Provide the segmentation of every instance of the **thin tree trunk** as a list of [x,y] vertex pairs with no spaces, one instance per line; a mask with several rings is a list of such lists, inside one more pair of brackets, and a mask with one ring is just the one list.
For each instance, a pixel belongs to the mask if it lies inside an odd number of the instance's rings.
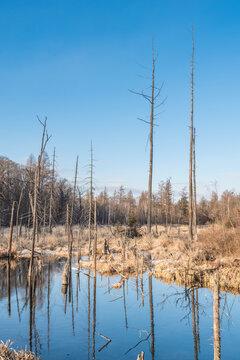
[[94,236],[93,257],[94,273],[94,277],[96,277],[96,266],[97,250],[97,227],[96,210],[96,200],[95,198],[94,211]]
[[155,66],[154,49],[152,49],[152,84],[151,103],[150,124],[150,153],[149,170],[148,191],[148,204],[147,225],[147,232],[149,233],[151,232],[152,214],[152,183],[153,163],[153,130],[154,110],[154,102],[155,98],[154,93],[155,70]]
[[71,208],[70,221],[68,225],[68,234],[69,240],[68,238],[69,244],[69,261],[71,261],[72,254],[73,238],[72,226],[73,222],[74,207],[76,194],[76,184],[77,180],[78,162],[78,156],[77,156],[75,172],[74,185],[73,193],[72,204]]
[[109,203],[108,219],[108,226],[110,226],[111,220],[111,208]]
[[195,298],[194,293],[195,289],[193,288],[191,292],[191,296],[192,314],[192,321],[193,329],[194,347],[194,356],[195,360],[198,360],[198,352],[197,339],[196,322],[195,304]]
[[219,276],[218,271],[215,275],[214,287],[213,296],[213,322],[214,342],[214,360],[220,360],[221,356],[220,334],[220,328],[219,309]]
[[31,214],[31,208],[29,204],[28,216],[27,229],[27,237],[29,240],[30,236],[30,228]]
[[47,334],[48,342],[47,340],[48,346],[48,352],[50,348],[50,273],[51,269],[50,262],[48,262],[48,277],[47,294],[47,319],[48,325]]
[[92,232],[91,234],[92,226],[92,211],[93,193],[93,160],[92,145],[92,141],[91,144],[91,155],[90,172],[90,186],[89,203],[89,253],[90,255],[91,246],[91,242]]
[[[46,227],[46,202],[45,200],[44,207],[43,222],[43,242],[45,245],[45,241]],[[43,248],[43,243],[42,246]]]
[[126,301],[125,295],[126,297],[125,292],[125,279],[122,280],[123,288],[123,300],[124,308],[125,322],[125,326],[127,330],[128,328],[127,312]]
[[149,274],[149,298],[150,312],[151,330],[151,354],[152,360],[154,360],[155,348],[155,341],[154,324],[154,318],[153,301],[152,284],[152,274]]
[[76,193],[76,185],[77,179],[78,163],[78,157],[77,155],[76,165],[75,172],[74,183],[73,196],[72,201],[71,214],[70,223],[70,227],[72,227],[73,221],[74,208]]
[[[69,214],[69,204],[67,204],[66,213],[66,227],[67,231],[68,247],[68,266],[69,266],[71,254],[70,243],[71,242],[70,237],[70,229]],[[67,272],[68,274],[68,271]]]
[[192,241],[193,237],[193,213],[192,215],[193,209],[193,194],[192,175],[193,177],[192,171],[192,167],[193,163],[192,159],[193,151],[193,69],[194,49],[193,28],[192,30],[192,47],[191,68],[191,117],[190,138],[190,149],[189,170],[189,240]]
[[15,200],[14,202],[13,200],[11,213],[10,228],[9,244],[8,249],[8,258],[12,257],[11,256],[12,246],[13,228],[13,222],[14,214]]
[[8,259],[7,266],[7,285],[8,301],[8,315],[10,318],[11,314],[11,266],[10,259]]
[[22,187],[19,199],[17,208],[16,221],[16,241],[18,244],[18,235],[19,237],[18,230],[19,214],[20,207],[22,198],[23,190],[23,189]]
[[93,301],[93,327],[92,340],[92,344],[93,348],[92,349],[92,355],[94,360],[95,358],[95,340],[96,322],[96,266],[97,248],[97,230],[96,205],[96,201],[95,199],[94,212],[94,245],[93,249],[94,263],[94,278]]
[[54,184],[55,168],[55,148],[54,146],[53,161],[52,175],[51,188],[50,198],[49,209],[49,233],[52,234],[52,214],[53,198]]
[[88,271],[88,360],[89,360],[90,356],[90,326],[91,314],[90,316],[91,312],[91,304],[90,299],[91,301],[90,296],[91,296],[90,289],[90,268]]
[[[22,234],[22,223],[23,217],[21,214],[20,223],[19,236],[19,238],[21,238]],[[20,247],[22,246],[21,241],[20,239]]]
[[34,256],[35,242],[37,230],[37,209],[38,195],[40,183],[40,170],[42,157],[46,147],[46,145],[50,138],[47,133],[46,128],[46,123],[47,119],[45,119],[44,123],[40,122],[42,124],[43,128],[42,140],[40,153],[38,157],[38,163],[36,168],[35,169],[35,173],[34,192],[33,213],[33,227],[32,248],[30,261],[28,275],[29,279],[32,275],[32,274],[34,263]]
[[195,150],[195,129],[194,127],[193,140],[193,229],[194,239],[197,240],[197,210],[196,193],[196,167]]

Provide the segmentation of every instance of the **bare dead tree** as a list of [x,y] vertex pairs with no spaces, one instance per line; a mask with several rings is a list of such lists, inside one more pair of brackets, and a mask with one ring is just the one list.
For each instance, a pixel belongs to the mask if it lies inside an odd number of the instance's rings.
[[78,164],[78,157],[77,155],[76,164],[75,171],[74,184],[73,193],[72,202],[71,213],[70,222],[70,226],[72,226],[73,221],[74,207],[76,195],[76,188],[77,180]]
[[92,212],[93,194],[93,158],[92,141],[91,144],[91,148],[90,153],[91,151],[90,157],[91,155],[90,164],[90,185],[89,202],[89,252],[90,254],[91,247],[92,229]]
[[94,209],[94,236],[93,253],[93,257],[94,273],[95,278],[96,276],[96,266],[97,250],[97,203],[95,198]]
[[69,228],[68,232],[70,237],[69,240],[70,241],[69,246],[69,262],[71,262],[72,250],[73,238],[72,227],[73,221],[74,207],[76,195],[76,187],[77,181],[78,163],[78,156],[77,156],[75,172],[74,183],[73,194],[72,201],[71,212],[70,217]]
[[16,242],[18,242],[18,238],[19,234],[18,232],[19,216],[19,212],[21,204],[22,197],[23,193],[23,186],[22,186],[20,194],[17,208],[16,221]]
[[30,261],[29,268],[28,277],[31,278],[34,264],[34,256],[35,242],[37,230],[37,211],[38,195],[40,183],[40,173],[42,157],[44,153],[47,144],[51,136],[48,135],[47,130],[47,119],[46,117],[43,123],[38,117],[38,119],[40,123],[43,127],[42,139],[41,144],[40,155],[39,153],[37,165],[35,168],[34,190],[34,197],[32,206],[33,220],[33,229],[32,244],[32,248]]
[[195,144],[196,132],[194,127],[193,136],[193,231],[194,239],[197,240],[197,210],[196,193],[196,168],[195,149]]
[[10,228],[9,244],[8,249],[8,258],[12,257],[11,256],[12,246],[13,228],[13,224],[14,214],[15,200],[14,202],[13,200],[11,213]]
[[93,327],[92,340],[93,338],[92,345],[92,351],[93,359],[95,359],[95,341],[96,321],[96,269],[97,249],[97,205],[96,200],[95,198],[94,211],[94,236],[93,253],[94,273],[94,278],[93,283],[94,281],[93,292]]
[[50,195],[49,212],[49,233],[52,234],[52,212],[53,200],[54,184],[55,168],[55,148],[54,146],[53,159],[52,171],[51,188]]
[[194,48],[193,25],[192,28],[192,46],[191,67],[191,115],[190,136],[190,149],[189,170],[189,240],[192,241],[193,239],[193,183],[192,179],[193,175],[193,74],[194,76],[193,70],[194,50]]
[[46,228],[46,199],[44,203],[43,219],[43,242],[42,247],[44,243],[45,244]]
[[141,96],[150,103],[150,120],[148,121],[144,119],[138,118],[138,120],[142,121],[150,125],[150,131],[149,138],[150,148],[149,171],[148,185],[147,216],[147,232],[149,233],[151,232],[152,218],[152,187],[153,165],[153,127],[158,125],[154,121],[157,115],[155,111],[157,108],[164,104],[166,98],[161,101],[159,99],[163,85],[162,83],[161,87],[157,87],[155,83],[155,76],[156,62],[157,58],[154,53],[154,47],[152,44],[152,64],[151,87],[151,93],[147,94],[143,92],[139,92],[131,90],[129,91],[135,94]]

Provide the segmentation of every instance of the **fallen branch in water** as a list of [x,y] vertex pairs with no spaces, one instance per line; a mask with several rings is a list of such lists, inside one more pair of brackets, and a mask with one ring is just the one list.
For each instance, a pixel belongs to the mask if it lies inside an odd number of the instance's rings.
[[112,300],[109,300],[109,302],[115,302],[115,301],[120,299],[124,296],[121,296]]
[[150,332],[149,334],[146,338],[139,341],[136,345],[131,348],[126,352],[123,354],[125,355],[129,353],[129,352],[135,348],[141,343],[148,340],[151,334]]
[[98,335],[105,339],[106,341],[107,339],[107,343],[106,343],[97,351],[99,352],[109,345],[109,344],[112,340],[109,338],[105,336],[100,333],[98,333]]

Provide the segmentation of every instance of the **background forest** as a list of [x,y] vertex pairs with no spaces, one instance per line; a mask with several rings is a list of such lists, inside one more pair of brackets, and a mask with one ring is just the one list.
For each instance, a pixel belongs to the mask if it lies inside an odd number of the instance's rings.
[[[4,157],[0,157],[0,226],[9,226],[10,222],[12,205],[15,200],[14,224],[18,225],[20,233],[22,225],[32,227],[32,217],[29,194],[33,194],[34,188],[34,175],[36,163],[35,159],[31,154],[25,166],[20,165]],[[48,155],[44,153],[41,168],[41,180],[38,201],[38,209],[39,227],[44,222],[49,225],[50,221],[50,201],[52,193],[52,225],[65,224],[66,220],[66,206],[72,202],[73,194],[73,185],[64,178],[58,176]],[[139,197],[134,196],[132,191],[128,191],[121,185],[118,190],[108,193],[107,188],[95,195],[97,203],[97,218],[98,224],[126,224],[130,221],[135,221],[139,226],[147,223],[147,192],[142,192]],[[171,179],[159,182],[158,191],[153,194],[153,223],[165,225],[178,224],[188,224],[188,195],[185,187],[177,196],[172,189]],[[219,196],[214,190],[209,199],[202,197],[197,205],[197,224],[202,225],[213,223],[223,223],[228,225],[229,221],[235,225],[239,223],[240,195],[226,190]],[[89,192],[86,179],[85,185],[78,187],[74,207],[73,223],[87,225],[89,209]]]

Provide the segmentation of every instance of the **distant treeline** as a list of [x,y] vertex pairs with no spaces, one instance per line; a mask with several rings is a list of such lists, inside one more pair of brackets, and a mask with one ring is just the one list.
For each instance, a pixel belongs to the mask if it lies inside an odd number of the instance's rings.
[[[12,205],[15,201],[14,224],[23,225],[31,227],[32,223],[31,198],[33,197],[34,187],[34,181],[36,161],[31,155],[24,167],[4,157],[0,157],[0,226],[9,226],[10,222]],[[52,215],[52,220],[53,226],[65,224],[67,204],[72,204],[73,194],[73,185],[63,178],[60,178],[52,169],[52,165],[47,154],[45,152],[41,166],[41,180],[38,197],[38,223],[40,228],[44,222],[47,227],[49,223],[50,203],[51,191],[53,192]],[[97,203],[97,223],[103,225],[107,224],[112,225],[119,223],[126,224],[130,221],[136,221],[139,226],[147,223],[147,192],[143,191],[139,197],[134,197],[132,191],[127,192],[122,186],[111,195],[109,195],[106,189],[95,196]],[[184,187],[177,201],[174,201],[171,180],[167,179],[159,184],[158,192],[153,194],[152,213],[152,220],[153,224],[162,224],[166,225],[175,224],[188,224],[188,195]],[[219,222],[224,223],[238,223],[240,204],[240,195],[226,191],[219,198],[216,192],[212,192],[210,201],[203,198],[197,203],[197,224],[202,224]],[[89,192],[87,186],[85,191],[81,188],[77,188],[74,207],[73,224],[80,224],[87,227],[89,213]]]

